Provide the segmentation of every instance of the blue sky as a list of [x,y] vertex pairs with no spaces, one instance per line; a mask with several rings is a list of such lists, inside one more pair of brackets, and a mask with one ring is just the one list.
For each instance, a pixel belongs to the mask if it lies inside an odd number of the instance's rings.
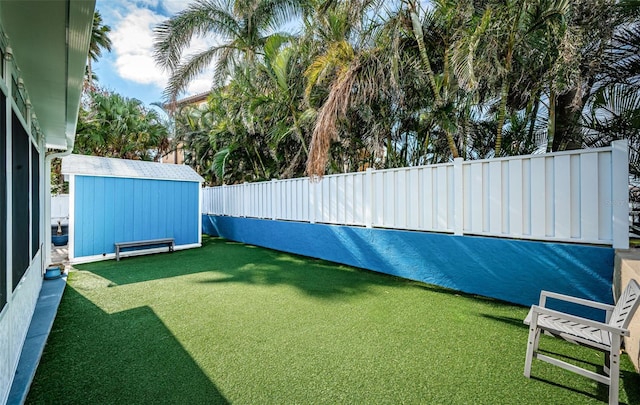
[[[153,29],[156,25],[188,7],[194,0],[96,0],[96,8],[102,15],[104,24],[111,27],[110,37],[113,43],[112,52],[103,54],[99,62],[93,65],[93,69],[98,78],[100,86],[130,98],[137,98],[147,105],[162,101],[162,94],[167,82],[168,74],[156,66],[153,56]],[[186,91],[181,97],[185,97],[207,91],[211,88],[211,79],[213,75],[213,69],[209,69],[191,82]],[[193,39],[189,52],[206,49],[217,42],[213,37]],[[422,0],[423,6],[430,2],[427,0]]]
[[[110,37],[113,43],[112,52],[103,54],[101,58],[93,67],[101,86],[130,98],[136,98],[147,104],[162,101],[162,93],[165,87],[168,74],[160,69],[153,60],[153,27],[187,7],[192,0],[97,0],[96,8],[102,15],[104,24],[111,26]],[[184,96],[200,93],[209,89],[212,72],[210,71],[193,80]],[[192,42],[192,49],[201,49],[214,43],[214,38],[199,38]]]

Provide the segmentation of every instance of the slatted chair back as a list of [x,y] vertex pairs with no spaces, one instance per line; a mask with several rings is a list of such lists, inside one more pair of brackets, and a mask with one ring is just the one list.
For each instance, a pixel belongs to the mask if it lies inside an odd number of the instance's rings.
[[635,311],[640,304],[640,285],[633,279],[631,279],[618,301],[613,311],[608,324],[614,326],[621,328],[626,329],[631,321],[632,318]]

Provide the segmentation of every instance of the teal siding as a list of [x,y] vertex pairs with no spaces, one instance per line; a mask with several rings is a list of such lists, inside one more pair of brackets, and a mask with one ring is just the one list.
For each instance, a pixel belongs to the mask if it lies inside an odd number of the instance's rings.
[[118,242],[173,237],[177,246],[199,243],[199,220],[198,216],[199,202],[199,183],[161,180],[83,176],[75,175],[74,206],[74,258],[115,253],[114,243]]
[[[305,223],[203,215],[203,232],[231,240],[322,259],[429,283],[469,293],[481,295],[528,306],[538,302],[540,290],[549,290],[596,301],[612,303],[612,283],[614,259],[614,249],[608,247],[470,236],[456,236],[447,234]],[[589,312],[576,312],[577,308],[557,306],[563,310],[584,315],[594,315]]]

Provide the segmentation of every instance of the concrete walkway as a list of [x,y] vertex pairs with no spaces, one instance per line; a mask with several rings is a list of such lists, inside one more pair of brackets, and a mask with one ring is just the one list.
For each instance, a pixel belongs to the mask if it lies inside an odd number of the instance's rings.
[[[43,284],[40,292],[19,361],[12,386],[8,397],[7,404],[12,405],[22,404],[25,402],[29,389],[34,377],[48,337],[51,330],[64,289],[66,285],[67,273],[65,272],[61,278],[52,280],[43,280]],[[68,262],[64,268],[68,269]],[[58,258],[63,259],[59,255]]]

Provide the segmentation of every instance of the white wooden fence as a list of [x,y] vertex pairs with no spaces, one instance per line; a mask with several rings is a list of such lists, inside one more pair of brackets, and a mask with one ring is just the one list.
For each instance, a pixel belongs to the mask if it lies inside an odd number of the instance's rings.
[[611,147],[545,154],[473,161],[458,159],[449,164],[361,172],[326,176],[316,183],[305,178],[206,188],[202,192],[202,209],[205,214],[293,221],[413,230],[512,238],[611,245],[615,248],[628,248],[628,154],[626,141],[617,141]]
[[61,223],[66,224],[68,223],[69,213],[69,194],[60,194],[51,196],[51,223],[56,225],[58,220],[61,220]]

